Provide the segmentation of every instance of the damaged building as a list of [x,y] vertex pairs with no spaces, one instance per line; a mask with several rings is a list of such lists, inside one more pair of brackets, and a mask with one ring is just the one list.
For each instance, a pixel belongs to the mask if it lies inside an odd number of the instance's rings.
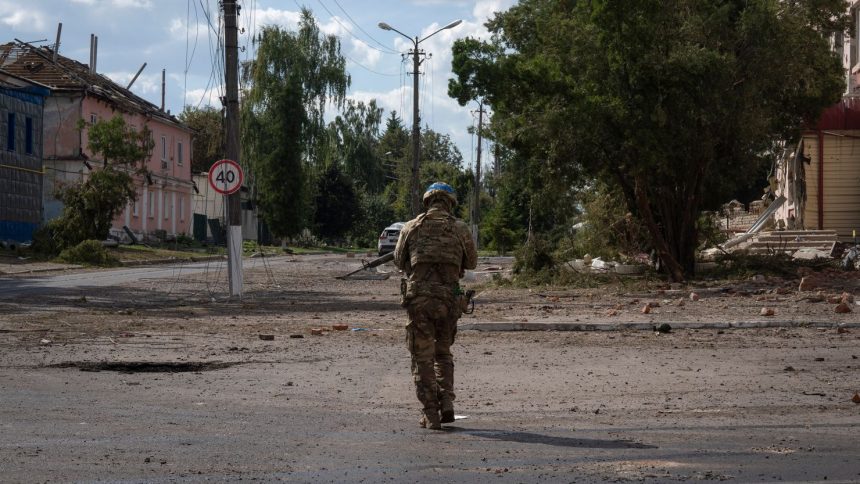
[[51,92],[46,87],[0,71],[0,243],[11,246],[30,241],[42,218],[42,186],[43,180],[42,157],[42,127],[44,100]]
[[[96,71],[94,48],[88,65],[58,54],[48,47],[38,47],[19,42],[0,45],[0,71],[49,88],[51,93],[44,101],[44,119],[41,131],[42,170],[41,211],[42,222],[58,217],[63,211],[62,202],[55,197],[55,188],[84,181],[92,171],[103,167],[103,161],[88,149],[88,127],[100,120],[107,120],[118,115],[122,116],[128,125],[138,130],[146,126],[152,133],[155,148],[145,163],[146,175],[134,174],[136,197],[114,221],[111,232],[114,236],[125,237],[124,225],[140,238],[155,235],[166,237],[190,233],[192,216],[191,144],[192,130],[168,112],[132,93],[129,86],[121,86]],[[84,129],[78,128],[82,120]]]

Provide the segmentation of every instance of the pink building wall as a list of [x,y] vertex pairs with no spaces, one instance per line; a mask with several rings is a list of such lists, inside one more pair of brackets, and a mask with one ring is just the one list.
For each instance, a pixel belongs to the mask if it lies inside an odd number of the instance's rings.
[[125,236],[122,226],[126,226],[141,239],[159,229],[170,235],[190,234],[192,217],[191,146],[191,131],[168,121],[139,114],[129,114],[118,110],[112,105],[93,96],[59,98],[50,109],[56,121],[45,133],[45,158],[57,160],[54,177],[58,183],[76,182],[85,178],[89,170],[81,167],[81,161],[73,161],[81,151],[95,170],[102,166],[102,160],[88,149],[88,130],[78,131],[77,120],[82,118],[87,125],[100,120],[108,120],[118,114],[123,116],[127,124],[139,130],[146,124],[153,135],[154,147],[146,166],[151,175],[149,179],[135,174],[137,200],[129,205],[115,218],[111,232],[116,235]]

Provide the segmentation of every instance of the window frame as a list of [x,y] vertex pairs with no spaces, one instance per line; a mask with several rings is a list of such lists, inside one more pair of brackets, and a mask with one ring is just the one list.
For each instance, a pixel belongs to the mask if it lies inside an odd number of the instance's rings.
[[26,116],[25,119],[25,154],[30,155],[34,155],[34,122],[32,117]]
[[9,111],[7,114],[7,136],[6,151],[16,152],[16,113]]

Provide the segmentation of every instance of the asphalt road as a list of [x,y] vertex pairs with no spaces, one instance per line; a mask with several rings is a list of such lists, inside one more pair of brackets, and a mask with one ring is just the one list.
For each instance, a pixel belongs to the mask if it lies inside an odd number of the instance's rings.
[[[721,481],[742,482],[860,482],[857,435],[860,430],[860,407],[849,400],[860,384],[858,330],[815,329],[683,330],[660,335],[644,331],[497,333],[462,331],[454,348],[457,365],[457,413],[466,417],[440,431],[420,430],[402,329],[402,315],[391,292],[394,281],[360,281],[337,287],[330,276],[343,271],[343,261],[327,269],[326,258],[270,265],[273,271],[287,270],[317,299],[306,307],[287,290],[284,297],[217,305],[189,299],[163,304],[155,296],[177,280],[173,268],[144,268],[42,278],[42,290],[62,294],[119,280],[151,282],[154,302],[127,310],[126,301],[141,294],[126,286],[100,292],[112,305],[23,296],[31,291],[5,281],[0,330],[0,482],[150,482],[250,480],[304,482],[650,482]],[[362,331],[330,331],[322,336],[309,336],[308,327],[359,321]],[[258,338],[261,333],[273,334],[271,342]],[[343,299],[348,286],[355,297]]]

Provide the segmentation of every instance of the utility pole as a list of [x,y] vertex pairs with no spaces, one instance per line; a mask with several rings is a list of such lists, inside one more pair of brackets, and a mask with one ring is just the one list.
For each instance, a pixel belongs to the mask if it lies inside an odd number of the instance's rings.
[[420,127],[419,104],[419,70],[421,62],[420,56],[425,55],[424,51],[419,50],[419,43],[444,30],[453,28],[460,24],[463,20],[456,20],[426,36],[419,39],[419,36],[411,37],[383,22],[378,23],[379,28],[388,31],[393,31],[410,40],[413,44],[413,49],[407,53],[412,56],[413,62],[413,128],[412,132],[413,144],[413,154],[411,180],[412,217],[416,217],[421,210],[422,205],[419,184],[420,150]]
[[475,180],[475,195],[473,205],[472,218],[473,234],[473,238],[476,248],[478,247],[479,233],[478,225],[480,217],[480,204],[481,182],[481,165],[482,143],[482,127],[484,110],[482,101],[479,101],[477,137],[478,136],[476,161]]
[[[237,20],[238,12],[236,0],[223,0],[225,36],[225,96],[226,100],[225,139],[225,154],[227,159],[232,160],[238,163],[240,150],[239,141],[238,80],[238,43]],[[231,297],[241,296],[243,283],[242,262],[241,189],[227,196],[227,221],[228,225],[227,238],[229,285]]]
[[420,134],[419,97],[419,70],[421,61],[419,57],[425,53],[418,48],[419,38],[416,36],[414,40],[414,47],[410,53],[413,57],[413,127],[412,131],[413,145],[413,152],[411,181],[412,203],[412,216],[416,217],[421,210],[422,206],[419,185]]

